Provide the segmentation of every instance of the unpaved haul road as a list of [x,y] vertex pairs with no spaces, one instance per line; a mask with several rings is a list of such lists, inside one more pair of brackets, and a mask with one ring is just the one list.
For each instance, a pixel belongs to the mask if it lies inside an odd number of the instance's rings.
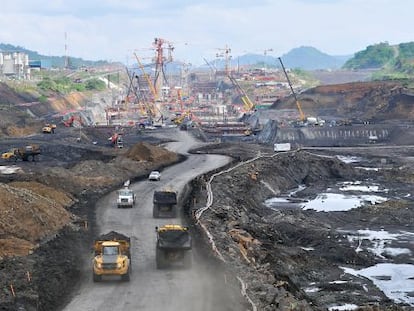
[[[132,250],[132,270],[130,282],[121,282],[116,278],[96,283],[92,282],[92,253],[87,263],[90,275],[81,285],[72,299],[63,310],[69,311],[116,310],[135,310],[202,311],[247,310],[243,306],[244,300],[238,295],[234,296],[225,282],[225,276],[209,263],[195,254],[191,269],[169,269],[157,270],[155,263],[155,245],[156,241],[155,226],[171,223],[181,223],[181,219],[153,219],[152,214],[152,199],[153,191],[168,186],[179,191],[190,179],[227,163],[229,158],[213,155],[192,155],[185,161],[162,171],[161,181],[157,182],[141,181],[130,186],[137,193],[138,202],[137,206],[131,209],[119,209],[115,207],[116,193],[112,193],[97,202],[96,217],[101,233],[106,233],[112,230],[120,232],[131,237]],[[170,143],[166,146],[170,150],[185,154],[188,149],[198,144],[187,132],[177,131],[178,142]]]

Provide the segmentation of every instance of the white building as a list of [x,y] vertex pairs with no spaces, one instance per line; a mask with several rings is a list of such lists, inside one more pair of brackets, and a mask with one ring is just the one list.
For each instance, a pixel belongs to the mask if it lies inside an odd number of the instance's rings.
[[0,52],[0,76],[4,76],[13,78],[18,79],[30,79],[30,75],[29,58],[27,54],[22,52]]

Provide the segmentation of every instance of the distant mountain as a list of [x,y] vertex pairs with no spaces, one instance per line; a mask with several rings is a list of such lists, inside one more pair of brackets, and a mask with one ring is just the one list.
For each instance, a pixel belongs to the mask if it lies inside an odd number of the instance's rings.
[[317,49],[313,47],[301,46],[303,47],[295,48],[281,56],[283,62],[285,67],[292,68],[299,68],[305,70],[330,69],[337,69],[341,68],[348,59],[353,56],[332,56],[322,52]]
[[[0,43],[0,52],[21,52],[26,53],[29,57],[29,61],[48,61],[51,65],[51,67],[58,68],[63,68],[65,65],[65,56],[48,56],[42,55],[35,51],[29,50],[20,46],[16,46],[9,44]],[[74,68],[78,68],[84,66],[98,66],[108,64],[108,61],[93,61],[83,60],[82,58],[68,57],[69,67]]]
[[[351,55],[347,56],[346,55],[340,56],[332,56],[322,52],[312,47],[301,46],[303,47],[295,48],[280,57],[287,68],[299,68],[305,70],[328,69],[338,69],[342,67],[348,59],[352,57]],[[280,63],[277,57],[269,56],[271,55],[250,54],[246,54],[241,56],[235,57],[231,60],[231,66],[234,68],[238,66],[259,66],[263,67],[265,65],[269,67],[280,67]],[[210,65],[214,65],[218,69],[224,68],[224,60],[216,60],[214,61],[209,61]],[[207,65],[203,66],[207,68]]]

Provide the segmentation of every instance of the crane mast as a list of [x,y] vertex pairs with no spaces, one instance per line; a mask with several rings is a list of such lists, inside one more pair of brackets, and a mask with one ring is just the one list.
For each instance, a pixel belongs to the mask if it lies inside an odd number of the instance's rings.
[[306,119],[303,111],[297,97],[295,92],[293,88],[290,80],[288,76],[282,61],[280,57],[278,58],[279,60],[281,65],[287,80],[290,87],[292,93],[294,97],[297,107],[298,108],[300,117],[300,121],[304,121]]

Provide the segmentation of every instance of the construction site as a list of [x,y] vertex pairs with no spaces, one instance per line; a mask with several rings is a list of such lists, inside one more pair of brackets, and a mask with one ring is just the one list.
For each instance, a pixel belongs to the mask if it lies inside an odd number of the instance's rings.
[[[412,198],[414,139],[414,84],[410,81],[377,81],[322,85],[307,88],[295,74],[280,61],[279,68],[231,68],[229,47],[220,51],[223,65],[219,68],[206,60],[206,70],[192,70],[186,63],[174,68],[174,43],[157,37],[152,44],[151,66],[137,51],[133,67],[117,69],[124,73],[118,81],[110,80],[106,72],[101,75],[107,89],[98,93],[50,94],[47,103],[40,103],[33,94],[17,92],[4,83],[0,84],[1,121],[0,130],[2,156],[0,168],[0,310],[160,310],[168,304],[168,310],[366,310],[414,310],[414,203]],[[118,194],[128,188],[135,196],[130,208],[119,208]],[[159,194],[172,196],[173,213],[159,212]],[[152,181],[148,179],[151,171],[160,171],[163,177]]]

